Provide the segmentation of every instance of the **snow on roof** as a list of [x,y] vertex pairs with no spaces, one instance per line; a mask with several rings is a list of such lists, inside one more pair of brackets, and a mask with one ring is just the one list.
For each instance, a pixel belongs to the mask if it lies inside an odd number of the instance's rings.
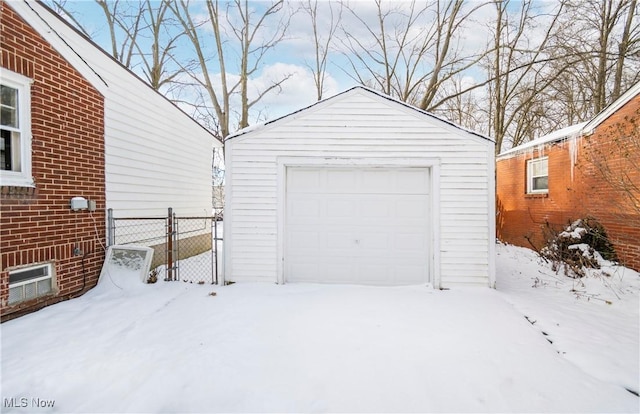
[[548,134],[512,148],[499,154],[499,157],[502,157],[515,154],[532,148],[538,146],[553,142],[561,141],[561,140],[574,137],[580,135],[582,130],[587,123],[587,121],[554,131]]
[[319,105],[323,104],[340,96],[358,90],[362,90],[371,93],[395,103],[447,124],[465,132],[476,136],[491,142],[496,142],[491,138],[466,128],[426,111],[392,97],[383,93],[362,85],[357,85],[330,97],[318,101],[312,104],[285,115],[279,117],[262,123],[255,124],[239,130],[229,135],[227,140],[255,131],[286,118],[305,111]]
[[640,94],[640,82],[638,82],[602,111],[589,121],[573,125],[553,132],[533,140],[500,153],[498,157],[502,158],[519,153],[537,146],[583,135],[591,134],[595,128],[608,118],[619,109],[639,94]]
[[619,109],[635,97],[640,94],[640,81],[630,88],[617,99],[598,114],[585,125],[583,133],[588,134],[592,133],[594,129]]

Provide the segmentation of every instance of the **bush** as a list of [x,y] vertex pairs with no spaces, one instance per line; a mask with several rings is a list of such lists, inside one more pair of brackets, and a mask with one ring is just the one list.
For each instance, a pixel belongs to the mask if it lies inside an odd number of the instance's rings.
[[554,271],[564,268],[565,275],[575,278],[585,277],[585,268],[592,268],[599,269],[601,259],[615,260],[616,256],[613,246],[609,240],[603,227],[593,218],[588,217],[573,222],[561,232],[553,234],[547,244],[540,252],[543,257],[551,261]]

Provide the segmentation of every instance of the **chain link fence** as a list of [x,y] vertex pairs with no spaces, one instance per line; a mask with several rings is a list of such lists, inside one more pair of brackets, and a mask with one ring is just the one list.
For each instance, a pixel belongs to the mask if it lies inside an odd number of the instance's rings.
[[108,239],[109,245],[137,245],[151,247],[154,251],[153,259],[151,265],[151,272],[157,279],[166,281],[181,280],[185,282],[203,284],[217,284],[218,280],[222,243],[222,215],[216,215],[212,217],[176,217],[170,208],[166,217],[114,217],[113,211],[108,209]]
[[216,238],[218,222],[215,217],[176,217],[174,223],[176,235],[176,259],[177,279],[186,282],[202,284],[208,283],[217,284],[217,279],[218,258],[216,254],[218,250]]

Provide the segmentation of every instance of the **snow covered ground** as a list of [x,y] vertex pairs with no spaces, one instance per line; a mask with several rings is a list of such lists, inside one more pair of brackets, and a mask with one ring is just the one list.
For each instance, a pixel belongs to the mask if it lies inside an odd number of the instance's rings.
[[625,268],[606,268],[609,277],[591,275],[584,281],[576,281],[555,273],[530,250],[498,245],[498,289],[466,288],[438,291],[423,287],[376,287],[291,284],[237,284],[225,287],[169,282],[143,285],[122,273],[101,280],[99,286],[81,298],[59,304],[1,325],[2,359],[2,412],[515,412],[640,412],[640,399],[630,392],[640,390],[639,343],[640,275]]

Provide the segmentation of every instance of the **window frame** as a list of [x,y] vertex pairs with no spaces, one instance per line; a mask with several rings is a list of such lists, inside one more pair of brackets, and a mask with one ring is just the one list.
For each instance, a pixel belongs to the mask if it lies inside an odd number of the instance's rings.
[[[7,299],[8,306],[15,306],[27,301],[54,294],[56,293],[56,288],[55,269],[52,262],[47,263],[43,263],[21,267],[9,271],[9,295]],[[16,274],[33,270],[40,268],[46,268],[48,273],[44,276],[38,276],[11,283],[11,276]],[[38,294],[38,283],[45,280],[50,280],[50,290],[42,294]],[[20,286],[22,289],[21,299],[10,302],[10,295],[11,289],[19,288]],[[35,296],[27,298],[25,296],[24,286],[34,284],[36,293]]]
[[[549,181],[548,160],[548,156],[543,156],[530,159],[526,160],[526,194],[548,194],[549,190]],[[545,162],[547,167],[546,175],[533,175],[533,166],[541,162]],[[543,189],[534,189],[534,178],[547,177],[547,187]]]
[[14,89],[18,90],[18,102],[17,106],[18,114],[18,128],[13,128],[3,127],[1,128],[19,134],[20,152],[20,171],[0,170],[0,186],[34,187],[35,185],[32,174],[32,143],[31,120],[31,87],[33,80],[27,77],[3,68],[1,84]]

